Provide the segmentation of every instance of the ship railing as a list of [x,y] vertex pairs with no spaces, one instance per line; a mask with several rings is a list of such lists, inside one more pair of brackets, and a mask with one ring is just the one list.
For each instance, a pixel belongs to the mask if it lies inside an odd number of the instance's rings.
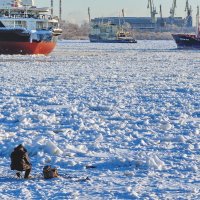
[[47,20],[51,20],[55,19],[50,15],[42,14],[34,15],[36,14],[28,14],[20,13],[18,14],[6,14],[0,15],[0,17],[11,18],[26,18],[24,19],[29,18],[38,19]]

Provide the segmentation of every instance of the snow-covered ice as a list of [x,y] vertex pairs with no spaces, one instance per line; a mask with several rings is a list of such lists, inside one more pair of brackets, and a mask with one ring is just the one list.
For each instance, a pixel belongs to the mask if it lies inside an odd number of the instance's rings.
[[[177,50],[174,41],[140,41],[136,44],[93,44],[86,41],[61,41],[50,56],[40,56],[0,55],[0,174],[0,193],[1,199],[147,199],[200,199],[200,173],[198,172],[200,163],[200,52]],[[25,145],[29,153],[33,167],[32,180],[14,179],[14,171],[10,171],[10,154],[14,147],[21,143]],[[45,165],[51,165],[57,167],[61,177],[50,180],[42,180],[42,170]],[[88,176],[89,180],[83,181]]]

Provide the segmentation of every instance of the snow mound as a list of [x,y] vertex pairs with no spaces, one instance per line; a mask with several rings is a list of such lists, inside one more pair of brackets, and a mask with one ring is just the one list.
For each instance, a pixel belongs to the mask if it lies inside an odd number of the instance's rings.
[[62,155],[63,153],[63,152],[56,144],[49,140],[49,142],[48,140],[45,146],[44,145],[44,150],[48,153],[52,155]]
[[165,164],[158,156],[154,155],[147,158],[147,165],[151,168],[159,170],[165,170],[166,168]]

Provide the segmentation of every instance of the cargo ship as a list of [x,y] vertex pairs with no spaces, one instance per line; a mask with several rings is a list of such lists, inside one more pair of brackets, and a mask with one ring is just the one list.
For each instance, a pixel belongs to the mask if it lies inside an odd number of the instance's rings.
[[90,42],[101,43],[137,43],[137,42],[134,38],[129,31],[126,30],[123,26],[110,22],[103,23],[103,22],[101,23],[91,23],[90,28],[90,32],[89,36]]
[[45,7],[46,8],[37,8],[34,4],[34,0],[1,0],[0,3],[0,54],[42,54],[46,55],[52,52],[55,46],[59,35],[61,35],[62,31],[59,27],[59,22],[58,18],[54,18],[53,16],[48,14],[50,9]]
[[200,49],[200,35],[199,18],[199,7],[197,7],[196,24],[197,22],[196,29],[196,34],[186,34],[182,33],[176,34],[172,34],[172,36],[176,43],[178,48],[181,49]]

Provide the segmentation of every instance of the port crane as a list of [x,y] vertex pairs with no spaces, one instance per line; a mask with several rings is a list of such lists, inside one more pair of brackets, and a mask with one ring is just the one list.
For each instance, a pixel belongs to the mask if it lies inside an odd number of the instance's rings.
[[175,10],[177,6],[176,1],[177,0],[173,0],[173,2],[172,6],[170,10],[170,17],[173,18],[174,18],[175,14]]
[[197,10],[196,19],[196,36],[199,37],[200,36],[199,23],[199,6],[197,6]]
[[189,2],[190,1],[186,0],[186,5],[185,10],[187,13],[187,17],[192,15],[192,8],[190,4],[189,6]]
[[162,13],[162,5],[160,5],[160,21],[161,19],[160,23],[161,27],[164,27],[165,24]]
[[51,15],[52,17],[54,13],[53,12],[53,8],[54,4],[53,6],[53,0],[51,0]]
[[89,24],[91,22],[91,18],[90,7],[88,7],[88,18]]
[[154,5],[154,4],[153,0],[148,0],[148,4],[147,8],[150,8],[150,12],[152,21],[154,24],[156,21],[156,14],[158,14]]
[[186,1],[185,12],[187,13],[186,16],[185,21],[185,25],[186,27],[191,26],[192,26],[192,7],[193,6],[189,5],[189,1],[187,0]]
[[60,0],[59,3],[59,18],[61,22],[62,19],[62,0]]
[[[59,0],[59,18],[61,22],[62,19],[62,0]],[[53,12],[54,0],[51,0],[51,15],[53,16],[54,13]]]

